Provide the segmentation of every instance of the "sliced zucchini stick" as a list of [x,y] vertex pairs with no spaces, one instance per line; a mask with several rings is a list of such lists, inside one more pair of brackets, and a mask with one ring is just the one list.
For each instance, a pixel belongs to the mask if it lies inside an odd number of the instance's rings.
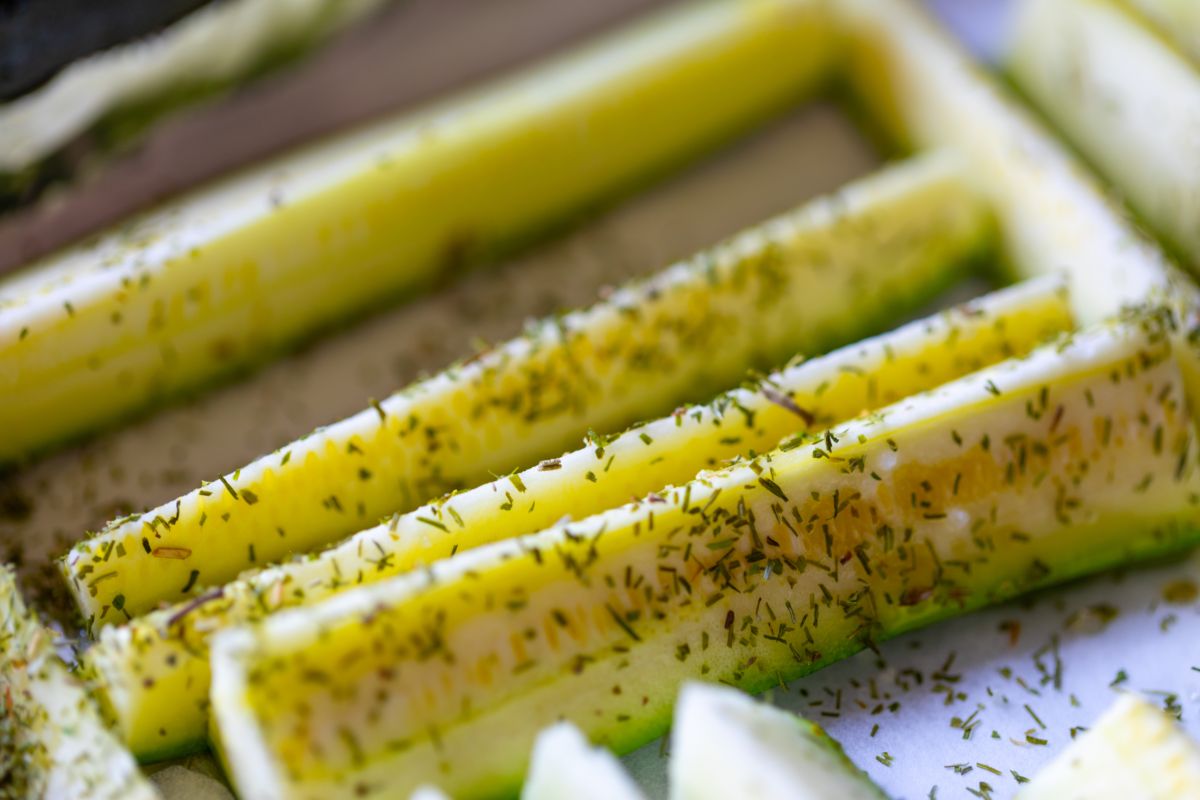
[[4,734],[0,739],[0,777],[4,796],[39,798],[50,800],[156,800],[158,795],[140,772],[133,758],[106,728],[93,703],[56,653],[52,634],[25,605],[19,593],[12,568],[0,564],[0,728]]
[[123,626],[106,626],[84,659],[104,706],[128,745],[145,760],[203,747],[208,713],[208,640],[218,629],[259,620],[281,608],[308,605],[351,587],[392,577],[482,544],[542,530],[567,517],[582,518],[695,477],[697,473],[743,454],[767,452],[792,433],[830,425],[935,386],[1007,357],[1026,353],[1043,340],[1072,326],[1063,284],[1057,278],[1044,278],[1007,289],[888,333],[770,375],[756,386],[733,390],[707,405],[688,408],[519,473],[434,502],[362,532],[317,556],[249,574],[201,597],[152,612]]
[[198,10],[164,30],[130,43],[114,47],[71,64],[42,87],[0,107],[0,207],[13,198],[2,196],[36,181],[41,163],[100,122],[119,126],[139,134],[161,114],[198,100],[303,53],[382,4],[383,0],[234,0]]
[[953,160],[934,156],[897,166],[748,231],[722,245],[621,290],[592,308],[548,320],[472,362],[463,363],[154,510],[117,521],[71,550],[62,564],[85,618],[92,627],[122,622],[134,615],[234,578],[242,569],[334,542],[393,512],[410,510],[423,501],[561,453],[589,430],[610,431],[669,411],[683,401],[706,398],[741,379],[747,368],[780,364],[797,352],[815,353],[883,328],[954,279],[988,241],[990,216],[959,177]]
[[1197,63],[1200,63],[1200,5],[1193,0],[1128,0],[1156,23],[1163,34],[1169,37]]
[[442,272],[494,253],[737,132],[813,88],[825,75],[830,48],[825,19],[810,0],[755,0],[744,3],[707,2],[681,7],[501,84],[422,113],[406,115],[307,149],[203,189],[97,239],[45,259],[0,284],[0,462],[24,457],[261,361],[281,348],[382,302],[430,286]]
[[1018,793],[1017,800],[1125,800],[1132,797],[1141,800],[1177,800],[1200,797],[1200,746],[1182,731],[1167,714],[1136,695],[1127,694],[1114,703],[1085,734],[1075,740]]
[[689,683],[679,693],[671,734],[670,800],[725,800],[729,798],[752,798],[756,800],[885,800],[885,795],[846,756],[839,745],[817,725],[790,713],[756,701],[740,691],[710,684]]
[[1200,68],[1171,47],[1134,12],[1117,0],[1025,0],[1019,8],[1009,65],[1015,79],[1042,111],[1122,193],[1151,226],[1196,269],[1200,270],[1200,94]]
[[235,784],[247,798],[400,796],[431,779],[458,797],[489,795],[518,786],[536,730],[555,719],[569,719],[597,741],[623,753],[663,733],[679,684],[700,677],[757,691],[855,652],[867,641],[1103,567],[1177,549],[1196,541],[1200,477],[1194,427],[1170,344],[1157,317],[1102,328],[999,365],[813,437],[800,435],[780,449],[588,519],[456,555],[417,573],[340,594],[313,607],[283,611],[257,626],[219,633],[212,651],[214,734]]
[[1198,290],[1168,262],[1160,250],[1136,231],[1078,162],[912,2],[905,0],[842,0],[831,5],[846,26],[851,43],[849,84],[879,130],[902,147],[954,149],[964,158],[979,189],[994,205],[1009,267],[1022,276],[1065,270],[1071,277],[1072,300],[1081,323],[1088,324],[1111,316],[1124,306],[1153,301],[1180,303],[1196,299]]
[[564,721],[545,729],[538,735],[531,758],[529,771],[520,795],[522,800],[641,800],[645,796],[610,751],[601,747],[592,747],[576,726]]
[[427,785],[419,788],[410,795],[410,800],[450,800],[440,789],[433,786]]

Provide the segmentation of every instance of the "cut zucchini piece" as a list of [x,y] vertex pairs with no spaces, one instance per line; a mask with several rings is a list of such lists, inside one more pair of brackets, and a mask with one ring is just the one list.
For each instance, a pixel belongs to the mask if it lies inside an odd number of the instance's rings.
[[643,800],[645,796],[610,751],[601,747],[592,747],[576,726],[564,721],[550,727],[538,735],[533,751],[528,774],[521,792],[521,800],[565,800]]
[[1200,63],[1200,5],[1193,0],[1128,0],[1154,22],[1162,33],[1169,37],[1197,63]]
[[429,785],[420,787],[410,796],[410,800],[450,800],[440,789]]
[[1197,298],[1197,289],[1167,261],[1162,252],[1138,233],[1075,159],[1004,91],[938,26],[908,0],[840,0],[830,6],[840,15],[850,39],[849,84],[879,130],[901,147],[955,149],[965,160],[980,192],[993,202],[1009,267],[1022,276],[1066,270],[1071,277],[1072,299],[1080,322],[1087,325],[1116,314],[1122,307],[1151,301],[1176,303]]
[[49,257],[0,283],[0,462],[14,460],[85,433],[264,360],[276,351],[383,302],[430,286],[444,272],[492,255],[738,132],[814,88],[825,76],[832,45],[825,17],[811,0],[755,0],[743,3],[705,2],[676,9],[509,81],[422,113],[405,115],[312,147],[202,189],[93,241]]
[[32,188],[46,159],[59,152],[97,124],[124,134],[110,144],[123,145],[167,112],[198,101],[300,55],[381,5],[383,0],[235,0],[202,8],[164,29],[130,43],[116,46],[70,64],[47,84],[0,107],[0,195],[0,208],[18,198],[3,195]]
[[1018,84],[1048,118],[1064,133],[1147,221],[1194,269],[1200,270],[1200,146],[1196,139],[1200,126],[1200,70],[1157,35],[1126,6],[1112,0],[1025,0],[1019,7],[1009,66]]
[[258,620],[282,608],[308,605],[362,583],[376,582],[490,542],[542,530],[567,517],[582,518],[695,476],[742,454],[771,451],[786,435],[830,425],[935,386],[1007,357],[1023,355],[1043,340],[1072,328],[1065,288],[1058,279],[1045,278],[1016,286],[768,376],[759,384],[724,394],[708,405],[689,408],[519,473],[434,502],[362,532],[316,556],[240,577],[217,591],[152,612],[123,626],[107,626],[84,658],[105,708],[128,745],[143,758],[160,757],[203,746],[208,710],[208,640],[219,629]]
[[756,800],[887,800],[884,794],[846,757],[839,744],[816,725],[793,714],[756,701],[738,690],[709,684],[693,683],[684,686],[678,697],[671,735],[670,800],[725,800],[729,798],[752,798]]
[[407,576],[343,593],[313,607],[280,612],[257,626],[219,633],[212,650],[214,735],[234,783],[247,797],[342,797],[399,793],[432,779],[459,797],[489,796],[519,785],[534,734],[552,720],[564,718],[621,754],[663,734],[679,684],[696,677],[758,691],[855,652],[868,641],[1101,568],[1179,549],[1197,541],[1200,489],[1196,435],[1163,320],[1147,316],[1084,333],[817,435],[795,437],[773,452],[588,519],[462,553]]
[[1200,746],[1183,732],[1167,714],[1136,695],[1128,694],[1116,701],[1085,734],[1074,741],[1017,794],[1018,800],[1166,800],[1200,797]]
[[0,746],[0,778],[5,796],[81,800],[158,800],[158,794],[143,777],[130,753],[109,732],[83,688],[70,674],[55,649],[53,632],[44,627],[21,599],[12,568],[0,564],[0,704]]
[[883,328],[958,277],[989,240],[990,215],[959,177],[953,159],[931,156],[894,167],[736,237],[722,245],[621,290],[592,308],[549,320],[472,362],[463,363],[154,510],[113,522],[101,534],[81,542],[64,557],[63,567],[86,620],[93,627],[114,623],[234,578],[243,569],[332,543],[390,514],[563,452],[591,428],[604,432],[668,412],[682,402],[709,397],[741,379],[748,367],[766,368],[799,353],[818,352]]

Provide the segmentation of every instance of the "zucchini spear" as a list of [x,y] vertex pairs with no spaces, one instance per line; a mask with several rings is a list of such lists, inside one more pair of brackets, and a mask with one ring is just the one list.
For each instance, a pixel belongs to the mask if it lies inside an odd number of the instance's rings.
[[1193,0],[1128,0],[1154,22],[1163,34],[1171,39],[1192,58],[1194,62],[1200,64],[1200,5]]
[[723,394],[708,405],[686,408],[611,438],[594,438],[590,445],[522,472],[428,504],[358,534],[318,555],[247,575],[201,596],[148,614],[125,625],[105,627],[83,658],[105,707],[127,744],[145,760],[203,747],[208,707],[208,642],[216,630],[261,619],[282,608],[308,605],[356,585],[381,581],[486,543],[542,530],[567,517],[582,518],[695,477],[696,473],[745,454],[770,451],[785,437],[803,430],[816,430],[940,384],[1010,356],[1023,355],[1045,339],[1072,328],[1067,298],[1059,280],[1045,278],[1013,287],[771,375],[754,385]]
[[811,0],[753,0],[739,3],[707,2],[685,5],[523,75],[436,108],[380,123],[270,162],[198,191],[92,241],[53,255],[0,282],[0,461],[18,460],[261,362],[277,351],[392,298],[416,292],[467,262],[489,257],[730,136],[813,89],[825,76],[831,50],[826,18]]
[[755,700],[736,690],[711,684],[694,683],[683,686],[678,698],[671,735],[670,800],[725,800],[729,798],[752,798],[756,800],[887,800],[884,794],[847,757],[839,745],[814,723]]
[[52,800],[157,800],[158,795],[140,772],[133,758],[106,728],[91,700],[56,653],[52,634],[25,605],[18,590],[12,569],[0,564],[0,783],[3,796],[41,798]]
[[595,306],[536,324],[523,336],[408,389],[154,510],[113,522],[97,536],[80,542],[63,559],[64,571],[90,628],[112,624],[234,578],[243,569],[332,543],[390,514],[562,452],[590,430],[609,431],[664,413],[690,399],[704,398],[738,381],[749,367],[766,368],[800,353],[819,352],[883,328],[958,277],[988,241],[991,217],[959,177],[954,160],[933,155],[891,168],[762,225],[643,281],[623,288]]
[[588,519],[459,554],[412,575],[343,593],[311,608],[284,611],[251,628],[224,632],[214,642],[212,696],[216,739],[235,783],[246,798],[401,796],[432,779],[458,797],[491,796],[518,786],[537,729],[560,716],[577,724],[592,739],[623,753],[663,733],[678,685],[698,676],[757,691],[845,656],[877,638],[1110,565],[1177,549],[1197,541],[1200,488],[1194,425],[1163,319],[1147,316],[1084,333],[816,435],[796,437],[773,452]]
[[1144,800],[1177,800],[1200,797],[1200,747],[1164,712],[1136,695],[1127,694],[1115,702],[1084,735],[1074,741],[1017,794],[1017,800],[1124,800],[1129,797]]
[[1006,262],[1017,275],[1025,276],[1063,271],[1069,275],[1075,312],[1082,325],[1113,317],[1122,307],[1160,301],[1181,307],[1197,298],[1198,289],[1134,228],[1076,160],[942,30],[910,0],[841,0],[832,4],[849,40],[848,83],[873,124],[899,148],[946,148],[962,156],[978,191],[988,198],[995,210]]
[[1172,48],[1125,4],[1116,0],[1025,0],[1018,8],[1016,31],[1008,63],[1015,79],[1042,111],[1123,194],[1148,223],[1195,269],[1200,270],[1200,144],[1196,139],[1200,124],[1200,67]]

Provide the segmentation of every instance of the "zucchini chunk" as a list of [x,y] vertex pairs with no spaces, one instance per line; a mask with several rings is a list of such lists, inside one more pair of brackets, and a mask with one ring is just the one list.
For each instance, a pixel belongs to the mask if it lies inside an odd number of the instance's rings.
[[281,608],[310,605],[340,591],[398,575],[486,543],[539,531],[565,518],[590,516],[668,486],[686,483],[698,473],[743,455],[766,452],[797,431],[816,430],[938,385],[1011,356],[1022,356],[1045,339],[1072,328],[1064,286],[1058,279],[1043,278],[1006,289],[893,331],[775,373],[755,384],[724,394],[708,405],[690,407],[516,474],[433,502],[360,533],[315,556],[249,574],[195,599],[157,610],[121,626],[107,626],[83,658],[105,708],[128,745],[143,758],[163,757],[203,746],[207,722],[209,673],[208,642],[219,629],[260,620]]
[[823,81],[832,51],[826,16],[809,0],[756,0],[746,3],[705,2],[683,6],[501,83],[433,108],[379,123],[275,160],[191,193],[94,240],[47,257],[0,284],[0,462],[20,459],[247,368],[331,325],[434,284],[440,275],[504,250],[727,138],[804,95]]
[[1149,302],[1170,303],[1181,309],[1195,304],[1199,290],[1167,260],[1159,248],[1142,236],[1085,170],[1011,95],[1005,92],[934,22],[909,0],[841,0],[833,5],[849,38],[848,85],[875,127],[898,148],[947,148],[962,156],[978,189],[994,206],[1007,266],[1018,275],[1026,276],[1066,270],[1071,279],[1071,295],[1079,322],[1086,325],[1108,318],[1127,306]]
[[753,700],[742,692],[726,687],[701,683],[689,683],[679,693],[671,734],[670,800],[725,800],[729,798],[753,798],[757,800],[887,800],[884,794],[849,759],[838,744],[818,726],[798,716]]
[[219,633],[212,648],[214,735],[234,783],[245,796],[280,798],[400,795],[432,779],[458,797],[490,796],[519,785],[533,737],[547,723],[565,717],[594,740],[622,754],[664,733],[678,686],[695,677],[759,691],[846,656],[870,641],[1098,569],[1184,548],[1200,539],[1200,448],[1164,317],[1151,314],[1100,327],[817,434],[796,436],[773,451],[593,517],[462,553],[409,575],[342,593],[312,607],[282,611],[258,625]]
[[1200,148],[1195,139],[1200,126],[1200,68],[1170,46],[1127,6],[1113,0],[1026,0],[1021,5],[1008,63],[1015,80],[1054,124],[1126,198],[1158,234],[1196,270],[1200,270]]
[[157,800],[158,794],[140,772],[134,759],[106,728],[85,689],[71,675],[55,650],[54,634],[44,627],[20,597],[12,567],[0,564],[0,779],[5,796],[81,800]]
[[1200,797],[1200,748],[1166,713],[1136,695],[1126,694],[1114,703],[1086,733],[1071,743],[1032,779],[1017,795],[1017,800],[1124,800],[1129,797],[1144,800],[1173,800]]
[[1178,47],[1188,53],[1195,63],[1200,63],[1200,5],[1193,0],[1128,0],[1156,24],[1162,34],[1172,39]]
[[470,362],[465,362],[156,509],[116,521],[95,537],[80,542],[64,558],[62,568],[90,628],[122,622],[163,602],[202,595],[205,588],[229,581],[246,568],[336,542],[387,515],[563,452],[591,429],[606,433],[667,412],[688,400],[703,399],[739,381],[748,367],[769,368],[799,353],[820,352],[884,328],[959,277],[989,240],[989,211],[962,182],[953,159],[933,155],[886,170],[743,233],[721,245],[620,290],[593,307],[535,324],[523,335]]
[[576,726],[564,721],[545,729],[538,735],[531,757],[529,771],[520,795],[521,800],[562,800],[567,797],[576,800],[644,800],[644,795],[614,756],[604,748],[591,746]]

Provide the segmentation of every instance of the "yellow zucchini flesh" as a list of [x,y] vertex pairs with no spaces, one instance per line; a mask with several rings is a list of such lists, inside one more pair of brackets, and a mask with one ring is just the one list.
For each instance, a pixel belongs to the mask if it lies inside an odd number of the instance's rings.
[[141,774],[133,757],[108,730],[82,685],[73,678],[55,650],[54,634],[42,624],[21,598],[12,568],[0,564],[0,793],[7,797],[66,798],[73,800],[158,800],[158,794]]
[[885,334],[791,366],[701,406],[688,407],[610,438],[593,438],[588,445],[524,471],[430,503],[362,532],[316,555],[252,573],[202,595],[150,613],[121,626],[107,626],[83,659],[105,708],[129,746],[145,760],[203,747],[207,723],[210,638],[220,629],[260,620],[280,609],[311,604],[354,586],[381,581],[487,543],[542,530],[565,518],[590,516],[673,484],[686,483],[702,470],[722,466],[738,456],[771,451],[782,439],[801,431],[817,430],[907,397],[1011,356],[1021,356],[1043,341],[1072,328],[1065,286],[1055,278],[1042,278],[994,293]]
[[0,282],[0,461],[15,461],[258,363],[281,349],[386,301],[418,291],[468,261],[487,258],[735,134],[815,89],[826,76],[832,41],[825,15],[810,0],[752,0],[738,3],[702,2],[681,6],[526,73],[435,108],[385,121],[270,162],[195,192],[93,240],[42,260]]
[[1169,45],[1133,11],[1118,0],[1025,0],[1018,9],[1016,32],[1007,62],[1014,78],[1040,109],[1122,194],[1158,234],[1170,243],[1194,270],[1200,269],[1200,80],[1200,68]]
[[680,683],[695,677],[760,690],[852,653],[868,641],[1114,564],[1175,550],[1197,541],[1200,488],[1196,434],[1172,346],[1160,317],[1141,317],[1086,332],[815,435],[799,436],[771,452],[578,522],[462,553],[407,576],[345,592],[312,607],[282,611],[256,626],[220,633],[212,649],[214,734],[236,787],[246,796],[279,798],[400,796],[432,780],[457,797],[491,796],[519,786],[533,737],[544,724],[566,717],[593,739],[623,753],[662,734]]
[[466,488],[563,452],[591,429],[606,433],[668,412],[684,401],[705,399],[740,380],[748,368],[768,369],[800,353],[820,352],[885,328],[959,277],[990,240],[989,210],[961,180],[955,160],[933,154],[887,169],[743,233],[725,243],[616,292],[595,306],[533,325],[525,335],[407,389],[378,404],[148,512],[115,521],[97,535],[78,543],[61,561],[85,620],[95,629],[231,580],[242,570],[333,543],[391,513],[407,511],[450,490]]
[[1137,695],[1127,694],[1119,699],[1081,736],[1073,741],[1016,794],[1017,800],[1122,800],[1127,797],[1142,800],[1177,800],[1200,797],[1200,747],[1163,711]]

